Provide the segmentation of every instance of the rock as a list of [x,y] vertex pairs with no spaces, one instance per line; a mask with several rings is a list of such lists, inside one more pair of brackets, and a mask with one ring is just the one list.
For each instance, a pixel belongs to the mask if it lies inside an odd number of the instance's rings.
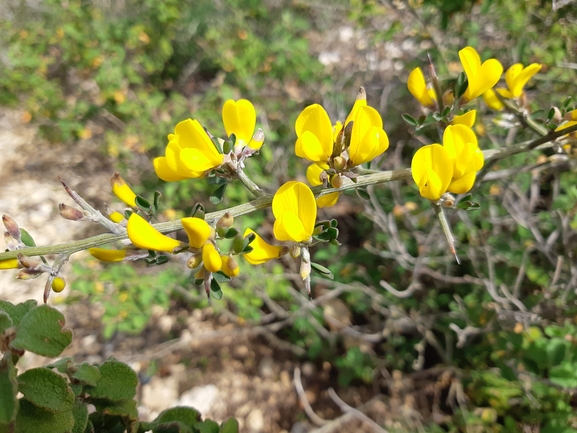
[[193,407],[197,410],[204,416],[209,413],[217,399],[217,396],[219,392],[218,388],[212,384],[208,384],[210,385],[195,387],[183,393],[177,401],[177,405],[181,405]]
[[246,424],[247,430],[251,433],[258,433],[263,431],[264,427],[264,417],[262,411],[257,408],[251,411],[248,415],[246,419]]

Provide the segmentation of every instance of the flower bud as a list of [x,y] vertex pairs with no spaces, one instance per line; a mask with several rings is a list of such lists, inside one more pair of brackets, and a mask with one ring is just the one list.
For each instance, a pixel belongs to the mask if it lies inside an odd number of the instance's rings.
[[333,159],[333,166],[335,170],[340,172],[341,171],[345,169],[347,164],[347,160],[343,157],[342,156],[338,156]]
[[115,172],[110,181],[113,193],[122,201],[131,207],[136,207],[136,195],[123,179],[118,172]]
[[40,276],[43,272],[44,271],[28,269],[23,269],[17,274],[16,278],[20,280],[31,280],[36,278]]
[[300,256],[301,250],[300,246],[296,245],[298,244],[294,244],[290,247],[289,252],[291,257],[296,258]]
[[194,255],[193,255],[188,259],[187,264],[186,264],[189,269],[194,269],[198,267],[202,261],[202,255],[200,254],[196,254]]
[[58,207],[59,207],[59,211],[61,216],[66,219],[68,220],[75,221],[79,221],[84,220],[85,216],[84,212],[73,207],[67,205],[63,203],[60,203]]
[[248,144],[248,147],[252,149],[253,151],[257,151],[261,148],[263,144],[265,139],[265,135],[263,131],[259,128],[254,134]]
[[341,176],[340,175],[336,175],[331,178],[331,186],[334,188],[340,188],[343,184],[343,180]]
[[239,274],[240,270],[237,260],[233,256],[229,254],[229,255],[221,255],[222,263],[222,271],[228,276],[232,278]]
[[19,254],[18,256],[18,260],[23,267],[31,269],[39,269],[43,263],[38,260],[34,259],[30,257]]
[[52,282],[51,285],[53,291],[57,293],[59,293],[63,291],[66,285],[66,281],[61,277],[55,277]]
[[217,221],[216,226],[217,229],[224,228],[228,228],[232,226],[234,222],[234,218],[232,214],[228,212],[227,212]]
[[215,272],[219,271],[222,267],[222,260],[215,246],[212,242],[206,242],[202,249],[202,257],[204,266],[207,270],[211,272]]
[[3,224],[4,224],[8,234],[14,239],[19,242],[21,237],[21,235],[19,227],[15,220],[14,220],[10,217],[6,215],[3,215],[2,218]]

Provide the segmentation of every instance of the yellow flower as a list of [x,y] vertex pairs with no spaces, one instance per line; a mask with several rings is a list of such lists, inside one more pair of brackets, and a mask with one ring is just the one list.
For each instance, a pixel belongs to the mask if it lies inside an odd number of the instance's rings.
[[354,119],[350,144],[348,149],[349,157],[349,165],[353,166],[357,166],[369,161],[380,155],[387,150],[389,143],[388,136],[384,130],[381,116],[374,108],[367,106],[363,106],[358,109]]
[[272,206],[273,213],[276,219],[274,226],[274,235],[279,241],[307,242],[312,236],[316,219],[317,209],[315,198],[311,190],[306,184],[295,181],[289,181],[279,188],[273,197]]
[[436,95],[434,89],[427,89],[427,84],[423,73],[420,67],[416,67],[409,75],[407,85],[410,92],[423,106],[428,107],[433,107],[437,104],[435,103]]
[[469,46],[459,51],[459,57],[468,80],[468,87],[463,96],[468,102],[481,95],[488,90],[494,87],[501,77],[503,70],[501,63],[495,59],[489,59],[482,63],[479,55],[474,48]]
[[129,206],[132,207],[136,207],[136,195],[123,179],[117,171],[111,178],[110,180],[113,193],[121,200]]
[[531,78],[541,69],[542,65],[537,63],[534,63],[524,68],[520,62],[509,67],[505,75],[505,80],[508,88],[508,92],[502,96],[509,98],[517,98],[522,95],[524,87]]
[[8,259],[0,261],[0,270],[11,269],[15,269],[19,267],[19,263],[18,259],[14,258],[12,259]]
[[228,276],[232,278],[238,275],[240,271],[240,268],[235,258],[231,255],[221,255],[222,265],[222,271]]
[[177,240],[164,235],[157,230],[143,218],[135,213],[133,213],[130,217],[127,224],[127,233],[129,238],[135,247],[148,250],[154,250],[158,251],[171,252],[176,248],[180,246],[180,242]]
[[477,139],[473,131],[465,125],[450,125],[445,130],[443,138],[443,145],[453,162],[452,179],[446,190],[456,194],[462,194],[467,192],[473,187],[476,177],[476,172],[480,170],[484,164],[484,158],[482,153],[478,146]]
[[[320,178],[321,173],[329,168],[328,164],[324,163],[313,163],[307,167],[306,174],[307,179],[310,184],[314,186],[322,185]],[[317,207],[321,208],[334,206],[337,202],[341,194],[337,192],[320,197],[316,199]]]
[[[497,95],[495,90],[492,89],[488,89],[483,95],[483,100],[487,106],[491,109],[496,111],[500,111],[504,109],[504,105]],[[499,90],[503,90],[501,89],[496,89]]]
[[[555,130],[555,131],[559,131],[568,128],[577,124],[577,121],[573,120],[570,120],[558,126]],[[572,136],[576,136],[577,134],[577,132],[575,132],[571,133]]]
[[236,137],[236,145],[244,147],[248,146],[257,151],[262,146],[262,142],[256,141],[252,139],[256,124],[256,111],[252,103],[244,98],[237,101],[231,100],[227,100],[224,105],[222,111],[222,117],[227,137],[234,133]]
[[199,249],[203,247],[208,240],[214,237],[214,229],[204,220],[200,218],[194,217],[190,217],[186,218],[182,218],[181,221],[183,227],[187,234],[189,239],[189,245],[193,248]]
[[187,178],[197,178],[205,176],[206,172],[218,167],[223,163],[224,155],[219,152],[205,130],[197,120],[188,119],[177,124],[175,128],[175,133],[168,136],[169,142],[165,151],[165,157],[159,157],[154,160],[154,165],[156,173],[162,180],[169,181],[181,180]]
[[126,250],[120,250],[97,248],[90,248],[88,251],[92,256],[101,261],[108,262],[118,262],[123,261],[126,257]]
[[447,190],[452,178],[453,163],[446,149],[441,144],[434,144],[420,147],[413,157],[411,165],[411,171],[413,179],[417,185],[421,196],[433,201],[438,201]]
[[305,108],[298,117],[295,124],[295,128],[297,139],[295,146],[295,153],[298,157],[305,158],[313,162],[327,162],[331,156],[333,151],[333,128],[329,116],[321,105],[317,104],[313,104]]
[[111,213],[110,213],[109,217],[113,222],[118,223],[125,219],[125,216],[119,212],[115,211]]
[[[454,116],[452,123],[454,125],[461,124],[469,127],[472,128],[475,123],[476,119],[476,110],[471,110],[466,113],[459,115]],[[484,96],[487,92],[483,95],[484,98]]]
[[208,241],[204,245],[202,249],[202,256],[204,268],[211,272],[216,272],[220,270],[222,266],[222,260],[220,255],[215,246],[212,242]]
[[564,120],[570,120],[577,121],[577,108],[566,113],[564,118],[566,119]]
[[260,265],[272,259],[276,259],[280,257],[282,251],[282,247],[270,245],[255,232],[251,229],[247,228],[244,233],[243,237],[245,238],[251,234],[255,234],[255,239],[249,244],[253,249],[251,252],[244,254],[244,258],[252,265]]

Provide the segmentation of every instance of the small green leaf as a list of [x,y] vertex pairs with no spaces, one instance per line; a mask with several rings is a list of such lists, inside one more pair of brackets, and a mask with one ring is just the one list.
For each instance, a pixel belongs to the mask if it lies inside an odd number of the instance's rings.
[[213,273],[213,281],[215,280],[219,283],[225,283],[230,281],[231,279],[230,277],[225,274],[221,271],[217,271],[219,272]]
[[365,200],[370,200],[370,196],[366,190],[367,189],[361,188],[357,188],[356,191],[357,195],[361,198]]
[[107,416],[118,416],[127,417],[134,420],[138,419],[137,402],[132,399],[121,400],[115,401],[111,401],[108,399],[94,399],[92,401],[97,411]]
[[37,406],[53,412],[62,412],[72,410],[74,403],[75,395],[68,385],[66,379],[52,370],[44,367],[28,369],[22,374],[18,376],[18,389],[24,396],[27,400]]
[[76,372],[71,377],[90,386],[95,386],[101,375],[100,370],[96,367],[85,362],[78,366]]
[[457,80],[455,84],[454,93],[455,100],[456,100],[460,99],[467,89],[468,85],[468,81],[465,73],[464,72],[460,72],[457,78]]
[[76,369],[72,360],[72,358],[68,357],[57,360],[56,362],[49,364],[44,367],[48,368],[52,368],[55,369],[61,373],[65,374],[69,374],[71,371],[75,371]]
[[29,351],[47,357],[54,357],[59,356],[66,347],[71,343],[72,337],[72,332],[64,327],[65,319],[61,312],[47,305],[42,305],[29,311],[22,319],[16,330],[16,337],[11,344],[13,348]]
[[556,366],[550,369],[549,374],[549,378],[552,382],[565,388],[577,388],[577,376],[574,364],[570,364],[566,363],[562,365]]
[[162,195],[159,191],[155,191],[154,193],[153,200],[153,209],[155,213],[157,212],[160,206],[161,199]]
[[21,235],[21,239],[23,243],[27,246],[31,247],[35,247],[36,246],[35,242],[32,237],[25,229],[21,228],[20,229]]
[[405,113],[401,115],[402,118],[407,124],[411,126],[416,127],[419,125],[416,119],[415,119],[411,116],[408,114]]
[[74,425],[74,417],[72,411],[56,412],[52,412],[36,406],[25,399],[19,399],[20,407],[16,419],[16,433],[63,433],[70,432]]
[[82,401],[77,401],[74,406],[72,410],[72,414],[74,418],[74,425],[72,429],[72,433],[84,433],[86,429],[88,422],[88,409],[86,403],[80,402]]
[[217,300],[221,300],[223,296],[223,292],[218,282],[214,277],[211,281],[210,289],[212,297],[213,297]]
[[138,379],[136,373],[126,364],[119,361],[114,358],[110,358],[99,367],[101,375],[95,385],[86,387],[86,392],[93,397],[107,399],[115,401],[132,399],[136,394],[136,387],[138,383]]
[[4,332],[4,331],[13,326],[13,322],[7,312],[3,311],[0,310],[0,334],[1,336]]
[[223,200],[225,191],[228,184],[226,183],[217,188],[211,195],[209,199],[210,199],[211,203],[216,204],[220,203]]
[[229,228],[224,237],[227,239],[231,239],[236,237],[239,233],[239,232],[236,228],[230,227],[232,228]]
[[569,96],[563,101],[562,106],[562,107],[566,109],[571,105],[572,101],[572,97],[570,96]]
[[336,228],[338,225],[338,221],[335,219],[331,219],[330,222],[330,226],[334,228]]
[[547,122],[550,122],[553,118],[555,114],[555,108],[553,107],[551,107],[547,115]]
[[243,254],[247,254],[253,251],[254,248],[250,246],[246,246],[248,247],[245,247],[242,251]]
[[205,216],[205,210],[204,206],[200,203],[196,203],[193,207],[191,211],[191,217],[194,217],[199,218],[204,220]]
[[202,422],[198,422],[193,426],[198,429],[199,433],[219,433],[220,428],[219,427],[218,423],[212,420],[208,419],[207,419]]
[[138,207],[148,212],[151,211],[152,207],[149,201],[142,197],[138,195],[137,195],[135,199],[135,202]]
[[0,300],[0,310],[5,311],[9,315],[13,322],[14,326],[18,326],[25,315],[31,310],[37,306],[37,302],[34,300],[27,300],[26,302],[15,305],[9,302],[4,300]]
[[234,418],[231,417],[222,423],[220,428],[219,433],[239,433],[239,425],[238,421]]
[[166,410],[160,413],[156,419],[155,422],[163,423],[168,422],[177,421],[181,422],[186,425],[191,427],[197,422],[201,419],[201,414],[195,409],[190,407],[178,406]]
[[16,398],[18,391],[18,386],[16,378],[16,369],[11,360],[4,359],[0,361],[0,426],[3,424],[8,424],[14,421],[18,410],[18,402]]
[[555,337],[548,341],[546,348],[547,355],[550,366],[555,366],[560,364],[565,358],[567,342],[561,338]]
[[334,276],[331,271],[327,268],[319,264],[312,262],[311,261],[311,265],[312,269],[322,276],[329,279],[334,279]]
[[169,260],[168,256],[162,255],[161,255],[157,258],[156,263],[156,265],[159,265],[166,264]]
[[241,238],[243,237],[238,237],[234,239],[233,244],[233,250],[236,254],[240,254],[247,247],[251,241],[251,237]]

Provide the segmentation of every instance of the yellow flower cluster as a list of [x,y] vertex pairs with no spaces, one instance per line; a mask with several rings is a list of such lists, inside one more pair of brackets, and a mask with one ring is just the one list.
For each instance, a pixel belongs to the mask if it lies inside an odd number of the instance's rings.
[[[297,139],[295,146],[295,154],[299,157],[309,160],[313,163],[307,168],[307,180],[314,186],[323,184],[321,177],[322,173],[327,173],[327,178],[332,177],[331,181],[334,187],[341,174],[349,171],[360,165],[372,160],[386,151],[389,145],[388,137],[383,128],[383,122],[379,113],[374,108],[367,106],[365,90],[361,88],[359,95],[351,111],[342,125],[339,121],[333,126],[325,109],[320,104],[314,104],[307,107],[301,112],[296,121],[295,128]],[[319,207],[331,206],[335,204],[338,199],[338,192],[319,199],[317,203]]]
[[434,202],[438,201],[447,192],[458,194],[466,193],[473,187],[476,177],[476,172],[482,168],[484,163],[484,157],[478,146],[477,139],[472,129],[464,125],[450,125],[445,130],[443,137],[443,144],[434,144],[421,147],[412,158],[411,171],[413,179],[417,185],[422,196]]
[[250,101],[242,99],[237,101],[230,100],[226,101],[223,107],[222,116],[227,138],[234,134],[236,139],[235,146],[225,155],[221,147],[224,140],[217,140],[221,146],[217,146],[198,120],[188,119],[177,124],[174,133],[168,135],[168,144],[165,151],[165,156],[156,158],[153,162],[156,173],[160,179],[168,182],[177,181],[189,178],[198,178],[206,176],[210,171],[219,167],[229,161],[241,161],[260,149],[264,141],[264,136],[260,130],[255,134],[256,118],[256,110]]

